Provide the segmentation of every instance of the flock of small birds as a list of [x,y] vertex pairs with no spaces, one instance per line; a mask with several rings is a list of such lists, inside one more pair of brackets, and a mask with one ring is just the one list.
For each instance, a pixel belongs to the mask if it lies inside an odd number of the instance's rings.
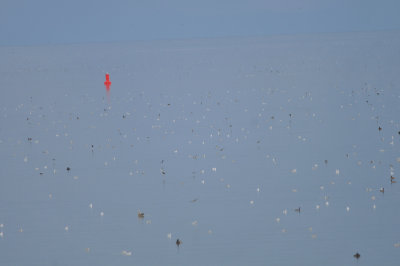
[[[355,191],[361,189],[357,172],[350,173],[338,161],[342,160],[352,167],[365,167],[378,175],[386,174],[376,179],[377,187],[361,187],[370,198],[370,211],[377,209],[377,198],[384,205],[384,196],[397,191],[395,171],[400,163],[400,157],[393,156],[400,140],[400,125],[393,114],[385,114],[383,98],[386,91],[367,84],[363,87],[352,91],[337,89],[330,93],[338,93],[348,102],[335,106],[338,116],[372,129],[374,133],[366,134],[364,143],[379,143],[376,153],[363,152],[355,143],[346,147],[349,151],[339,159],[335,155],[321,157],[306,168],[295,160],[289,159],[290,145],[307,149],[309,143],[319,143],[314,132],[330,123],[332,119],[318,107],[312,105],[323,97],[310,91],[297,92],[290,96],[285,89],[266,88],[242,90],[231,89],[220,92],[188,92],[181,95],[165,94],[155,99],[144,92],[129,92],[124,99],[103,99],[103,106],[88,113],[86,109],[72,108],[58,118],[55,114],[62,111],[55,105],[45,110],[31,98],[17,107],[17,111],[24,114],[23,121],[27,136],[22,140],[17,140],[18,145],[24,145],[24,150],[30,153],[16,156],[16,160],[23,161],[32,174],[44,178],[49,176],[72,178],[76,182],[84,178],[83,169],[86,161],[93,161],[97,163],[105,157],[110,158],[101,164],[100,171],[111,168],[115,161],[121,161],[114,178],[126,182],[124,178],[153,178],[165,188],[171,183],[180,185],[193,184],[200,190],[211,182],[221,194],[240,189],[240,182],[231,177],[246,162],[246,152],[253,152],[247,156],[255,159],[266,169],[274,169],[274,173],[281,173],[282,177],[276,181],[283,195],[291,198],[283,204],[278,201],[274,205],[276,213],[268,213],[272,224],[277,226],[279,236],[283,237],[291,232],[285,224],[291,213],[298,219],[312,215],[335,204],[335,184],[343,181]],[[318,200],[305,203],[301,200],[301,183],[292,177],[301,178],[306,175],[330,176],[326,179],[314,180],[310,185],[323,195]],[[247,193],[244,200],[250,210],[265,207],[261,199],[268,189],[260,180],[251,193]],[[172,238],[172,230],[165,228],[168,244],[183,250],[193,240],[177,231],[180,238]],[[129,209],[142,225],[152,225],[147,208],[140,206],[141,210],[131,204]],[[115,126],[106,134],[98,133],[99,138],[79,137],[79,130],[94,132],[101,126],[99,121]],[[185,203],[194,209],[204,200],[200,192],[188,196]],[[125,148],[134,154],[127,164],[117,152]],[[266,72],[279,74],[285,70],[259,69],[255,66],[251,73]],[[344,215],[351,215],[355,206],[348,204],[341,206]],[[78,156],[83,162],[64,159],[63,152]],[[141,154],[148,151],[149,146],[154,160],[139,159]],[[200,228],[202,220],[191,217],[191,228]],[[129,248],[117,253],[123,256],[135,256],[133,249]],[[0,223],[0,238],[6,240],[6,227]],[[66,235],[75,229],[68,224],[60,228]],[[319,239],[315,231],[310,225],[307,229],[313,239]],[[205,235],[213,235],[214,229],[211,225],[203,231]],[[237,74],[242,78],[251,79],[253,74],[244,73]],[[51,146],[55,139],[64,146],[56,148]],[[53,200],[57,195],[52,191],[48,191],[48,199]],[[181,163],[186,172],[180,173],[175,167]],[[274,149],[274,144],[287,148],[284,152]],[[355,247],[350,254],[357,250],[363,253],[363,259],[370,255]],[[358,110],[367,110],[371,119],[364,119],[365,113]],[[100,217],[107,217],[108,211],[100,210]],[[93,203],[84,202],[85,206],[93,210]],[[85,247],[86,253],[93,252],[94,247]],[[361,256],[358,251],[352,256],[358,260]],[[346,130],[347,120],[338,131]],[[248,176],[260,174],[256,170]],[[337,132],[330,132],[330,138]],[[18,232],[25,232],[21,226]],[[185,177],[177,178],[178,173]],[[82,127],[83,120],[88,123]],[[45,165],[38,166],[38,162]]]
[[[213,130],[208,137],[213,138],[214,134],[218,137],[220,141],[224,138],[235,138],[234,134],[232,131],[233,123],[229,122],[228,128],[218,128],[214,125],[210,125]],[[165,183],[165,176],[167,175],[166,166],[166,160],[161,160],[160,173],[163,178],[163,182]],[[289,119],[286,129],[291,130],[293,123],[293,121],[297,116],[291,113],[288,115]],[[390,184],[396,183],[396,179],[394,176],[394,166],[390,164],[390,179],[389,177]],[[226,158],[226,153],[223,152],[225,148],[220,145],[216,145],[217,154],[218,152],[222,158]],[[198,158],[207,156],[204,154],[202,155],[197,154],[188,156],[194,160],[198,160]],[[137,215],[138,219],[143,219],[145,216],[144,212],[138,210]],[[273,165],[277,166],[277,158],[267,155],[267,159],[272,159]],[[303,209],[300,205],[299,207],[292,209],[300,215]],[[124,250],[121,254],[126,256],[130,256],[132,252]],[[89,146],[92,153],[95,153],[95,149],[96,145],[90,144]],[[192,128],[190,132],[194,135],[198,135],[196,128]],[[266,140],[257,140],[255,144],[259,146]],[[183,242],[178,238],[175,243],[179,247]],[[246,134],[250,133],[249,129],[242,128],[242,132]],[[266,122],[268,123],[274,120],[276,116],[271,116]],[[382,185],[378,190],[382,193],[385,193],[385,189]],[[325,205],[329,206],[328,196],[325,196]],[[65,168],[68,173],[72,171],[72,167],[68,166]],[[293,174],[297,174],[298,172],[296,168],[289,171]],[[199,198],[197,198],[190,200],[191,204],[197,202]],[[31,143],[34,141],[32,137],[27,137],[28,142]],[[357,253],[353,256],[359,260],[361,254]],[[307,94],[300,99],[307,97],[311,98],[311,93],[305,93]],[[336,168],[335,174],[340,176],[340,170]],[[28,123],[32,123],[33,118],[29,117],[27,119]],[[131,114],[127,113],[123,115],[123,119],[125,119]],[[314,170],[318,169],[318,164],[316,164],[311,168]],[[161,121],[161,115],[158,114],[156,121]],[[378,130],[379,132],[383,131],[383,128],[379,125]],[[298,137],[299,140],[305,141],[305,137]],[[323,160],[325,165],[328,165],[328,159]],[[370,163],[375,168],[375,163],[372,159]],[[247,140],[247,135],[240,137],[244,140]],[[346,211],[350,212],[350,207],[346,205]],[[283,214],[287,216],[287,209],[283,210]],[[275,219],[278,223],[282,221],[279,217]],[[216,167],[212,167],[212,172],[216,172]],[[250,200],[250,205],[254,205],[254,200]],[[321,205],[316,205],[316,210],[320,209]],[[69,226],[65,226],[65,231],[69,231]],[[394,145],[394,138],[392,137],[391,145]],[[104,216],[104,211],[100,212],[100,216]],[[4,237],[4,233],[0,232],[0,237]],[[195,221],[191,224],[197,225],[198,221]],[[257,188],[257,193],[260,193],[260,187]],[[93,204],[90,203],[89,207],[93,209]],[[283,227],[282,232],[287,232],[287,230]],[[226,188],[230,188],[230,184],[226,184]],[[316,233],[311,236],[316,239]],[[205,184],[204,178],[200,183]],[[240,139],[236,136],[236,143]],[[367,187],[367,191],[371,191],[373,190]],[[211,107],[208,106],[204,108],[207,110]],[[293,192],[297,192],[297,189],[292,189]],[[152,221],[149,220],[145,222],[148,224]],[[108,108],[103,109],[108,113]],[[229,118],[224,118],[228,121],[232,119]],[[54,169],[53,174],[56,174],[56,169]],[[265,116],[261,112],[259,116]],[[349,158],[349,154],[346,154],[346,158]],[[23,161],[27,162],[27,156]],[[40,172],[40,175],[44,175],[44,172]],[[78,177],[74,175],[74,179],[78,179]],[[323,185],[319,189],[324,190]],[[53,194],[49,194],[49,198],[51,198]],[[173,237],[169,233],[168,238]],[[199,172],[203,173],[206,171],[202,170]],[[374,203],[373,207],[375,210],[376,206]],[[377,123],[382,123],[378,119]],[[400,158],[397,158],[397,162],[399,162]],[[137,175],[141,171],[136,171]],[[118,130],[121,136],[123,134]],[[371,105],[369,100],[367,103]],[[192,143],[191,139],[188,143]],[[46,166],[44,170],[48,170]],[[374,195],[372,199],[376,199]],[[273,93],[269,92],[270,96]],[[201,101],[200,105],[204,104]],[[203,139],[203,144],[206,142]],[[53,162],[56,160],[53,157]],[[197,173],[194,170],[193,174]],[[256,126],[259,127],[260,123]],[[270,126],[267,127],[271,130]],[[176,149],[175,153],[178,153]],[[39,168],[35,168],[36,171]],[[198,123],[197,119],[196,123]],[[107,163],[105,163],[106,167]]]

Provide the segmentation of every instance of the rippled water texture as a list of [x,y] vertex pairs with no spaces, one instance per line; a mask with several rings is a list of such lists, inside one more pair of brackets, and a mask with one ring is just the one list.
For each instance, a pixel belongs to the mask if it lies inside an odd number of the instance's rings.
[[[0,48],[1,105],[0,128],[0,265],[397,265],[400,260],[400,189],[399,184],[400,142],[400,34],[396,32],[254,38],[148,42]],[[108,93],[103,85],[106,72],[110,73],[111,88]],[[358,252],[360,259],[352,256]]]

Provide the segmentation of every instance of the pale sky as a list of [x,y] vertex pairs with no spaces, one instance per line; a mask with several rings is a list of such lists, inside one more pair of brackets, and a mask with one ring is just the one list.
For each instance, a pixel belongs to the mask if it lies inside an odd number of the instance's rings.
[[81,0],[59,1],[51,0],[2,0],[0,11],[0,45],[28,45],[74,43],[138,40],[206,38],[237,36],[252,36],[286,34],[319,33],[388,30],[400,30],[400,17],[397,13],[400,9],[400,1],[392,0],[384,0],[380,1],[368,0],[252,0],[245,1],[233,0],[203,0],[199,1],[177,0],[120,0],[114,1],[96,0]]

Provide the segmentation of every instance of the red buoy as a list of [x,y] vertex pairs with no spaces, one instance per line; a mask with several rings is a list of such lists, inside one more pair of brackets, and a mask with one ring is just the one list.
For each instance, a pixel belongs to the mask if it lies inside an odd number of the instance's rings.
[[109,73],[107,73],[105,74],[106,80],[104,83],[104,85],[105,85],[108,90],[111,85],[111,81],[109,79]]

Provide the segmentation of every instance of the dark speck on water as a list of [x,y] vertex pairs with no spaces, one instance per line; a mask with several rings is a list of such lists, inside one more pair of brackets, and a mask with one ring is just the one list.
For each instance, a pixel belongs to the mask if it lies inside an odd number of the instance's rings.
[[356,259],[359,259],[361,256],[358,252],[357,253],[353,255]]

